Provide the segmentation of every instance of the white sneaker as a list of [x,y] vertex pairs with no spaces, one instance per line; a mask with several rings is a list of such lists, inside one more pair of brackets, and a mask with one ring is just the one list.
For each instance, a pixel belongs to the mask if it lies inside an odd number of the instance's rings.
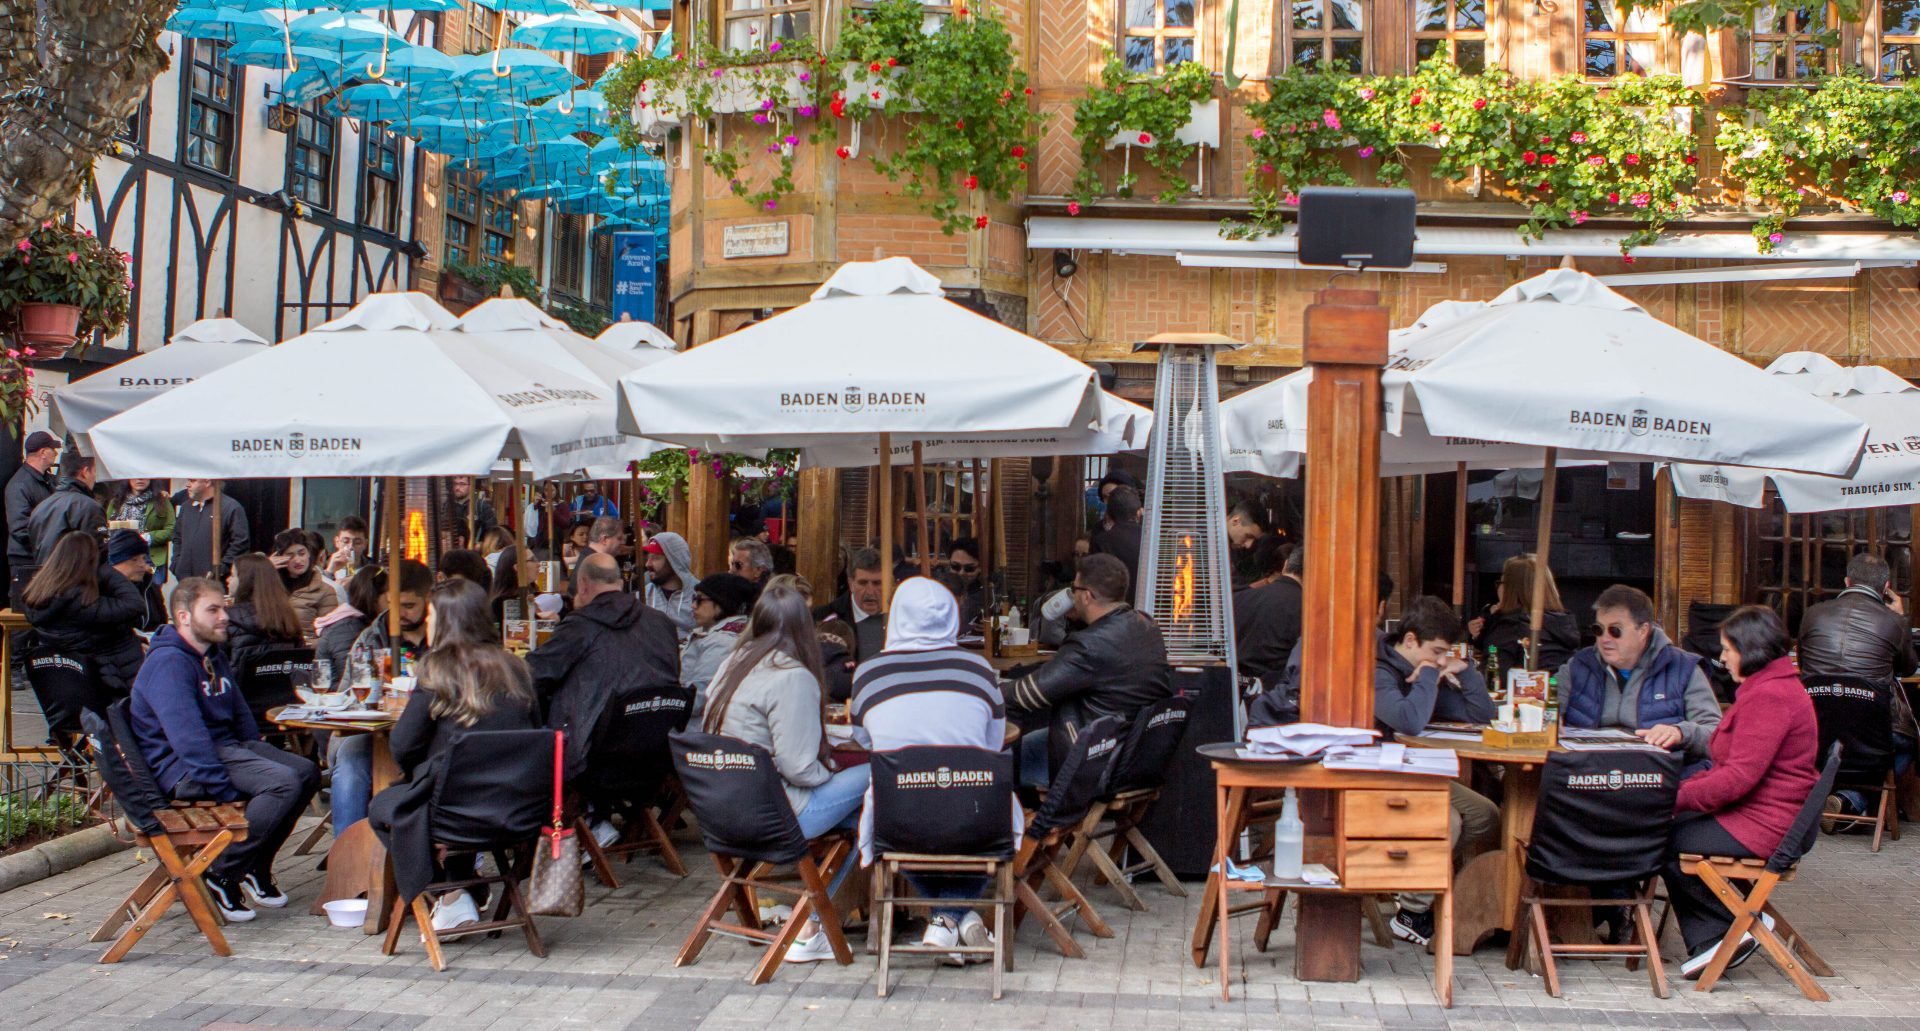
[[792,910],[791,906],[783,903],[768,903],[763,898],[758,907],[759,916],[763,925],[770,926],[777,926],[785,923],[790,918]]
[[[968,911],[959,924],[959,934],[960,944],[970,947],[991,947],[994,943],[994,936],[986,927],[984,920],[978,912]],[[965,954],[962,958],[968,963],[976,964],[990,962],[993,957],[983,954]]]
[[434,905],[431,918],[432,927],[437,932],[449,931],[464,925],[480,922],[476,902],[468,891],[461,890],[442,896]]
[[[922,946],[943,949],[952,948],[958,944],[960,939],[958,930],[951,918],[943,916],[935,916],[928,921],[920,943]],[[963,960],[960,955],[951,953],[941,957],[940,962],[949,965],[963,965]]]
[[602,820],[593,824],[591,829],[594,839],[603,849],[611,847],[619,841],[621,836],[620,831],[610,821]]
[[831,944],[823,929],[818,929],[810,937],[796,941],[785,953],[784,961],[788,963],[805,963],[816,962],[835,958]]

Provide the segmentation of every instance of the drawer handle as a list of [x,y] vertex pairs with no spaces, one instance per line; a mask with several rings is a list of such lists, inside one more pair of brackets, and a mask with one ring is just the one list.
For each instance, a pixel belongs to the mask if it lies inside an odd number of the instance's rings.
[[1389,859],[1399,861],[1403,861],[1407,859],[1409,854],[1407,849],[1402,847],[1388,848],[1386,853]]
[[1391,809],[1404,809],[1409,808],[1410,804],[1409,800],[1404,797],[1391,797],[1386,800],[1387,807]]

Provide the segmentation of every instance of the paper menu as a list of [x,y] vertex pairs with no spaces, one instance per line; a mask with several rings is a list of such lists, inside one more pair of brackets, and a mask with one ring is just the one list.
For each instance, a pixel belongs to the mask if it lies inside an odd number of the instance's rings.
[[1247,737],[1248,749],[1256,753],[1306,755],[1313,755],[1335,746],[1370,745],[1378,738],[1378,731],[1371,729],[1340,727],[1309,723],[1296,723],[1274,726],[1250,728]]
[[1534,702],[1543,707],[1547,705],[1550,683],[1550,675],[1544,671],[1532,671],[1512,669],[1507,672],[1508,701],[1518,704],[1524,702]]
[[1321,762],[1327,769],[1393,772],[1448,777],[1458,776],[1459,770],[1458,755],[1451,749],[1425,748],[1408,748],[1404,745],[1391,744],[1375,747],[1337,746],[1329,749]]

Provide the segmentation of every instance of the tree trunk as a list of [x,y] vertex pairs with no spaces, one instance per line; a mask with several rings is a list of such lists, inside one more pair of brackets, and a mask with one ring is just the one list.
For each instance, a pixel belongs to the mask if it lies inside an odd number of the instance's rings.
[[0,252],[9,251],[39,223],[66,214],[88,178],[94,160],[108,148],[169,60],[157,40],[176,0],[0,0],[0,137]]

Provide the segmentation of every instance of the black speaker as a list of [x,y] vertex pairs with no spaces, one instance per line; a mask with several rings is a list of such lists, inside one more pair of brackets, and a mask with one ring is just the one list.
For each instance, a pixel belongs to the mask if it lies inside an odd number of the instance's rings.
[[1408,268],[1413,262],[1416,219],[1415,195],[1411,190],[1352,187],[1306,187],[1299,194],[1298,260],[1304,265],[1362,268]]
[[1162,794],[1143,822],[1142,831],[1176,875],[1184,879],[1204,879],[1213,861],[1216,830],[1215,781],[1210,763],[1195,750],[1202,744],[1235,741],[1235,678],[1231,669],[1224,665],[1174,667],[1173,684],[1176,692],[1194,699],[1186,732],[1169,768]]

